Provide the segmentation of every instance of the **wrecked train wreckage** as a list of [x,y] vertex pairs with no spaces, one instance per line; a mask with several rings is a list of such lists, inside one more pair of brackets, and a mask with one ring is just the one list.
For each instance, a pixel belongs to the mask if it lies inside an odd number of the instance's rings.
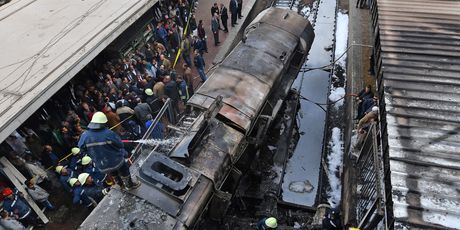
[[195,229],[208,220],[221,221],[225,214],[242,175],[249,166],[258,145],[262,143],[268,128],[276,116],[289,92],[290,88],[304,61],[314,39],[313,29],[309,21],[291,10],[274,8],[270,8],[260,13],[246,29],[243,39],[224,60],[224,61],[211,71],[209,79],[199,88],[187,103],[192,109],[190,115],[193,122],[186,130],[173,149],[165,154],[152,151],[145,159],[141,159],[142,164],[136,173],[143,183],[139,189],[130,193],[114,189],[102,201],[81,226],[82,229]]

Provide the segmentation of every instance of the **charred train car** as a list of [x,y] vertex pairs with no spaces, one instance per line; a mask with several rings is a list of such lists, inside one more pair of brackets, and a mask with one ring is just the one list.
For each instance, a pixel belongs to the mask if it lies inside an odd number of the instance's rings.
[[[253,150],[261,141],[268,127],[280,108],[309,50],[314,38],[313,28],[308,21],[293,11],[275,8],[269,8],[259,14],[247,28],[242,40],[225,59],[209,74],[209,78],[195,93],[188,103],[195,115],[193,123],[175,147],[167,155],[152,151],[139,169],[139,177],[143,183],[139,190],[133,194],[146,200],[162,213],[159,219],[149,222],[149,228],[158,229],[192,229],[204,218],[219,220],[225,213],[236,185]],[[143,217],[129,217],[135,222],[126,221],[136,226],[136,220]]]

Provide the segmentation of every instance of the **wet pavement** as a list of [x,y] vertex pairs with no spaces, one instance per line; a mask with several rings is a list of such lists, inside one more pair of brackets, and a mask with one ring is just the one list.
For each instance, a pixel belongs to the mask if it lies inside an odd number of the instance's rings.
[[[221,48],[227,49],[230,48],[226,46],[227,36],[232,42],[235,38],[235,36],[240,30],[243,23],[246,19],[246,15],[244,15],[244,12],[248,12],[252,6],[253,2],[251,4],[247,3],[242,6],[245,7],[243,10],[243,17],[237,20],[238,25],[232,28],[230,19],[231,15],[229,9],[229,5],[227,2],[223,2],[228,11],[229,17],[227,24],[228,24],[228,32],[225,32],[222,30],[219,30],[219,40],[220,44],[217,46],[214,45],[214,39],[213,34],[211,30],[211,19],[212,19],[210,10],[213,4],[218,1],[210,0],[201,0],[196,2],[196,8],[194,14],[198,25],[199,20],[203,20],[203,27],[205,30],[208,52],[204,53],[203,57],[205,61],[206,66],[205,70],[207,71],[213,67],[213,63]],[[201,84],[201,80],[196,69],[197,68],[192,67],[193,79],[193,85],[196,90]],[[184,62],[181,56],[176,64],[176,68],[177,73],[182,74],[183,72],[182,66]],[[170,59],[173,63],[175,57],[171,57]],[[222,29],[224,28],[221,21],[220,25]],[[197,30],[192,34],[197,35]],[[193,54],[191,57],[193,62]],[[220,8],[220,2],[218,2],[219,6]]]
[[[292,87],[298,89],[301,95],[309,100],[301,100],[300,109],[297,117],[299,128],[300,138],[292,156],[288,162],[282,187],[283,189],[282,200],[289,203],[293,203],[310,207],[315,206],[318,192],[320,174],[320,168],[322,156],[324,140],[324,133],[327,115],[324,109],[311,101],[322,104],[327,103],[330,83],[330,72],[318,69],[299,74]],[[317,10],[313,9],[311,14],[309,18],[314,18],[317,20],[311,21],[314,26],[316,37],[309,54],[309,60],[304,64],[304,68],[313,68],[330,64],[331,60],[332,50],[326,50],[325,47],[330,47],[333,43],[335,23],[336,1],[321,1],[318,6]],[[313,189],[307,191],[301,192],[294,189],[289,190],[290,184],[301,182],[312,185]]]

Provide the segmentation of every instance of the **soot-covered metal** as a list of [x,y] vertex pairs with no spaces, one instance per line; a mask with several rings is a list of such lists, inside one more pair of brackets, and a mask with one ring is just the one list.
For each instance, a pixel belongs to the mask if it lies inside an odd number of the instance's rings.
[[[159,210],[158,220],[152,221],[148,228],[159,229],[194,229],[213,221],[221,221],[230,207],[230,200],[234,197],[237,185],[256,155],[256,150],[265,137],[266,133],[279,111],[301,66],[292,63],[303,63],[314,39],[313,29],[309,21],[293,11],[285,9],[269,8],[261,13],[248,27],[245,33],[243,42],[239,43],[224,61],[209,74],[209,78],[195,93],[188,103],[192,108],[191,114],[196,114],[193,125],[187,129],[176,147],[166,154],[151,152],[147,159],[138,159],[143,162],[139,175],[144,182],[138,190],[130,193],[136,195],[123,194],[123,201],[129,198],[132,202],[149,201],[147,207]],[[103,227],[114,227],[125,226],[125,221],[137,226],[144,224],[143,216],[129,215],[111,211],[112,215],[119,217]],[[94,220],[84,222],[82,228],[92,228]],[[108,204],[119,201],[114,199],[106,198],[101,203]],[[272,36],[262,36],[269,31]],[[212,207],[212,212],[208,212],[207,207]]]

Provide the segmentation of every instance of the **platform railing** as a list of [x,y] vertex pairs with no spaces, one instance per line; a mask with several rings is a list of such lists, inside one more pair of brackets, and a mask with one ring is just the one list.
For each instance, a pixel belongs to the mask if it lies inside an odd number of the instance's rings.
[[[144,140],[151,139],[152,134],[154,130],[158,124],[161,119],[165,114],[171,116],[171,114],[166,114],[172,112],[172,110],[170,109],[172,101],[168,98],[165,102],[163,106],[158,113],[155,118],[154,118],[152,123],[146,131],[140,140]],[[140,143],[136,145],[136,146],[131,152],[130,161],[133,162],[138,158],[140,154],[149,148],[150,149],[155,148],[155,146],[146,145],[142,143]]]
[[357,189],[356,215],[360,229],[375,229],[383,220],[385,207],[384,196],[384,187],[381,155],[379,153],[377,124],[373,123],[369,128],[367,135],[364,140],[359,156],[356,163],[357,171],[358,188]]

